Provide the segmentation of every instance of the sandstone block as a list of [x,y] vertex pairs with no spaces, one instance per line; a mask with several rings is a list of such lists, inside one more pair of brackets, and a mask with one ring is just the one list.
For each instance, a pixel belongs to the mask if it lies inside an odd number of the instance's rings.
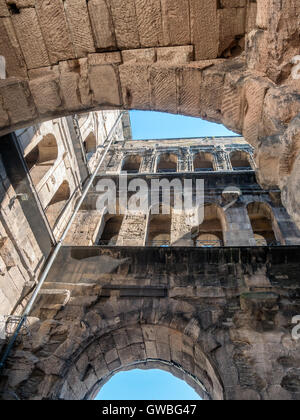
[[245,84],[245,98],[247,105],[246,112],[244,116],[243,133],[245,138],[250,144],[254,146],[257,144],[259,129],[260,124],[262,119],[264,98],[269,85],[265,80],[261,79],[248,79]]
[[169,64],[170,65],[188,64],[189,62],[193,60],[194,50],[193,45],[188,45],[190,46],[174,47],[169,47],[159,48],[156,50],[157,54],[157,62],[164,62]]
[[119,67],[120,77],[123,100],[124,105],[128,108],[134,109],[134,108],[144,110],[150,109],[150,89],[149,64],[140,64],[130,65],[124,64]]
[[177,113],[177,85],[176,68],[169,66],[165,66],[157,64],[152,66],[150,70],[150,78],[151,100],[151,108],[158,111],[168,112],[173,113]]
[[154,48],[149,48],[145,49],[125,50],[121,52],[123,63],[129,64],[140,63],[140,64],[151,63],[149,64],[156,62],[156,49]]
[[185,45],[191,43],[191,31],[189,13],[189,0],[162,0],[161,4],[162,4],[163,33],[164,45]]
[[95,48],[90,23],[87,5],[85,0],[65,0],[65,9],[67,20],[69,24],[69,29],[71,33],[72,40],[75,51],[76,57],[83,57],[88,53],[95,52]]
[[48,52],[51,64],[55,64],[59,61],[68,59],[74,57],[74,50],[68,28],[62,0],[36,0],[36,8],[41,28]]
[[90,55],[88,59],[90,87],[92,91],[93,104],[113,107],[119,107],[122,103],[120,95],[120,90],[119,73],[117,63],[119,59],[119,53],[114,53],[112,54],[98,54]]
[[5,0],[0,0],[0,17],[9,17],[10,15],[9,10],[8,8]]
[[135,0],[135,5],[138,31],[141,47],[148,47],[159,46],[163,45],[163,28],[161,14],[161,4],[160,0]]
[[132,49],[140,47],[140,42],[138,30],[136,23],[137,19],[136,13],[135,0],[111,0],[110,4],[113,21],[114,26],[117,45],[119,49]]
[[60,81],[60,90],[63,100],[66,109],[71,110],[75,110],[85,106],[91,106],[91,98],[88,73],[88,58],[81,58],[83,59],[64,61],[59,63]]
[[190,0],[191,29],[191,41],[195,46],[195,56],[196,60],[217,58],[218,52],[218,43],[219,39],[217,15],[216,2],[203,0]]
[[116,46],[115,34],[114,34],[112,18],[110,8],[105,0],[90,0],[88,3],[88,10],[95,42],[96,48],[102,49],[106,49],[115,48]]
[[35,9],[31,8],[27,8],[22,10],[21,8],[20,13],[12,15],[12,19],[25,60],[28,69],[40,67],[49,66],[50,64],[48,55],[42,34],[37,17]]
[[200,109],[200,93],[202,78],[202,74],[200,69],[196,67],[187,65],[182,67],[179,71],[179,78],[178,76],[179,83],[178,92],[179,90],[178,106],[178,110],[180,114],[187,115],[199,115]]

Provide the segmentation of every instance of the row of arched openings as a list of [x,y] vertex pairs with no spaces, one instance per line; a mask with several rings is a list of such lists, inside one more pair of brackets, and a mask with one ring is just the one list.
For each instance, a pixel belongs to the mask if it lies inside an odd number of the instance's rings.
[[[37,187],[40,182],[54,165],[58,157],[58,147],[56,139],[53,134],[46,134],[41,140],[25,157],[25,161],[27,165],[33,184]],[[70,187],[68,181],[64,180],[55,193],[46,207],[45,212],[50,225],[53,228],[60,214],[70,198]]]
[[[193,159],[193,168],[195,172],[210,172],[215,171],[217,167],[216,164],[214,154],[207,152],[198,152]],[[172,173],[178,171],[178,156],[173,153],[163,153],[158,158],[156,171],[159,173]],[[236,171],[248,171],[253,169],[252,166],[250,157],[247,152],[238,150],[231,153],[230,158],[232,169]],[[140,155],[129,155],[124,160],[122,166],[122,171],[126,171],[128,173],[139,173],[141,168],[142,158]]]
[[[228,225],[224,211],[220,206],[213,204],[207,204],[204,209],[204,220],[202,224],[192,229],[191,238],[194,247],[222,247],[225,243],[225,233],[228,229]],[[278,244],[275,233],[275,219],[272,211],[268,204],[261,202],[252,202],[247,207],[248,215],[251,223],[256,245],[261,246],[276,245]],[[159,214],[150,216],[147,232],[147,237],[146,246],[171,246],[172,215]],[[121,227],[124,219],[122,215],[117,216],[107,215],[104,228],[98,244],[112,246],[117,244]]]

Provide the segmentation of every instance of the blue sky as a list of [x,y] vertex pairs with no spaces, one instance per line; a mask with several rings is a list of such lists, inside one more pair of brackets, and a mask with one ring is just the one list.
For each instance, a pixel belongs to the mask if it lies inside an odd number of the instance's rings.
[[[178,379],[166,372],[158,370],[135,370],[118,373],[103,387],[96,399],[112,400],[117,399],[122,400],[157,400],[161,399],[180,400],[199,400],[200,398],[192,388],[183,381]],[[130,114],[132,129],[133,139],[140,139],[179,138],[217,136],[227,136],[236,135],[221,125],[210,123],[197,118],[188,117],[163,113],[142,111],[131,111]]]
[[188,385],[184,381],[177,378],[167,372],[159,370],[144,370],[137,369],[125,372],[121,372],[113,376],[103,387],[95,400],[200,400],[199,395]]
[[131,111],[130,114],[132,129],[133,139],[147,139],[180,138],[212,136],[228,136],[237,135],[227,129],[222,125],[212,123],[196,118],[149,111]]

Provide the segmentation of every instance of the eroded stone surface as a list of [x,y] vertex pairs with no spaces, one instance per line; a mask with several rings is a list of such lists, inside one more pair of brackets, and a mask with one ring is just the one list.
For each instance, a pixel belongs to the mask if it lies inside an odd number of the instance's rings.
[[[293,327],[291,317],[300,310],[298,287],[298,248],[258,249],[243,248],[209,249],[168,248],[80,248],[64,247],[44,287],[48,289],[69,289],[72,293],[69,301],[64,307],[62,298],[51,302],[47,296],[40,296],[34,311],[31,329],[31,335],[19,345],[8,365],[7,391],[13,391],[22,399],[91,399],[115,372],[132,368],[131,363],[138,363],[141,368],[163,368],[188,382],[205,399],[281,399],[288,400],[300,398],[299,377],[299,342],[293,340],[291,334]],[[103,258],[107,260],[105,273],[103,269]]]

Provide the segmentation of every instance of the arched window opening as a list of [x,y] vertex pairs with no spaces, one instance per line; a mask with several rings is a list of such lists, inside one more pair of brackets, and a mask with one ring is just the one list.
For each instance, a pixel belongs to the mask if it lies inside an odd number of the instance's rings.
[[200,152],[195,155],[194,160],[194,171],[197,172],[211,172],[215,170],[214,161],[214,156],[210,153]]
[[268,205],[262,202],[254,202],[249,204],[247,208],[249,217],[251,222],[252,228],[256,242],[256,246],[267,246],[278,245],[273,226],[274,221],[274,217],[272,211]]
[[194,246],[199,247],[220,247],[224,245],[224,236],[223,236],[225,220],[225,216],[222,212],[222,210],[219,206],[211,204],[212,205],[206,205],[204,209],[204,220],[202,224],[198,226],[197,230],[192,233],[192,237],[194,241]]
[[177,156],[175,154],[169,153],[165,153],[160,156],[159,159],[157,167],[157,172],[160,173],[168,173],[177,172],[178,160]]
[[93,155],[96,151],[97,146],[96,142],[96,138],[94,134],[94,133],[91,132],[88,136],[83,142],[85,151],[86,152],[87,160],[89,160]]
[[250,157],[248,153],[244,151],[236,151],[232,153],[231,153],[230,157],[233,170],[236,171],[249,171],[253,170],[253,169],[250,162]]
[[99,240],[98,245],[105,246],[113,246],[117,245],[117,240],[118,242],[119,235],[123,221],[124,216],[122,215],[114,216],[108,215],[105,219],[105,224],[101,235]]
[[148,232],[148,237],[147,246],[169,247],[171,243],[171,215],[166,215],[160,214],[151,216]]
[[45,212],[49,222],[50,226],[53,228],[59,216],[70,198],[70,189],[68,181],[64,181],[56,192],[52,199],[48,205]]
[[53,165],[56,160],[58,156],[58,149],[56,139],[53,134],[49,134],[43,137],[43,138],[34,149],[33,149],[25,156],[25,160],[31,175],[34,185],[37,185]]
[[142,157],[139,155],[130,155],[125,158],[122,167],[122,171],[125,171],[130,174],[134,174],[139,172],[142,160]]

